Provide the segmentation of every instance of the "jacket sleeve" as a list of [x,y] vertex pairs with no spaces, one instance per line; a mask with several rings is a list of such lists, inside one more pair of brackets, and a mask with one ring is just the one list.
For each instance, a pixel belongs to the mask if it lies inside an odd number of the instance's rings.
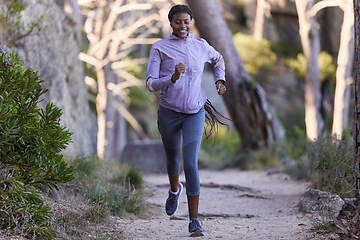
[[206,49],[207,57],[208,58],[207,62],[208,62],[214,66],[215,82],[222,80],[224,83],[225,81],[225,63],[222,55],[211,46],[204,40]]
[[146,78],[146,85],[150,92],[155,92],[164,89],[168,87],[172,84],[171,77],[173,76],[166,76],[160,77],[161,73],[160,75],[161,60],[162,62],[160,50],[156,48],[154,43],[150,51],[147,69]]

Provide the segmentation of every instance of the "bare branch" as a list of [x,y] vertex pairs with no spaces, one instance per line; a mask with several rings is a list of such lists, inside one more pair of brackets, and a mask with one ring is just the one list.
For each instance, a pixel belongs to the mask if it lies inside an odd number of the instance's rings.
[[116,73],[119,77],[123,78],[127,81],[131,82],[133,85],[134,86],[140,86],[144,85],[144,81],[143,81],[139,79],[133,75],[124,70],[120,69],[116,69]]
[[144,64],[146,64],[148,60],[147,58],[137,58],[139,59],[124,60],[116,62],[114,62],[111,66],[111,68],[116,70],[117,69],[121,68],[121,69],[131,65]]
[[81,52],[80,52],[78,56],[80,60],[85,62],[94,66],[98,66],[100,63],[100,61],[94,57],[91,56],[85,53]]
[[144,131],[141,126],[138,122],[125,107],[118,102],[114,100],[113,105],[117,111],[121,112],[120,113],[127,121],[133,128],[142,140],[149,140],[149,138]]
[[135,10],[149,10],[153,8],[153,6],[152,4],[144,3],[139,3],[135,4],[129,4],[119,7],[113,9],[114,13],[118,14],[119,15],[125,12]]
[[329,7],[334,7],[339,6],[339,8],[342,4],[342,0],[323,0],[318,2],[311,8],[310,12],[310,16],[313,17],[315,17],[318,12],[323,9]]

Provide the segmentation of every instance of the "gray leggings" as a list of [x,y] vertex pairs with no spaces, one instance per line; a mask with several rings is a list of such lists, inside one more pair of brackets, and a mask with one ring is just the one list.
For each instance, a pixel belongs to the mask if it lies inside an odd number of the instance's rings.
[[180,164],[182,152],[182,140],[183,142],[183,162],[186,184],[186,194],[192,196],[200,195],[200,184],[198,170],[198,156],[199,152],[204,129],[205,117],[205,111],[203,106],[196,114],[189,114],[179,113],[163,107],[159,106],[159,130],[161,135],[167,158],[167,170],[169,176],[177,176],[180,172]]

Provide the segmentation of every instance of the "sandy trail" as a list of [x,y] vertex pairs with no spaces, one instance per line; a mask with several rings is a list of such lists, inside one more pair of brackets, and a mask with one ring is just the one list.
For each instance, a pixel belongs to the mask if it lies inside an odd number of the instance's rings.
[[[200,170],[201,192],[199,210],[205,236],[196,239],[245,239],[264,240],[269,239],[273,240],[287,239],[292,240],[317,239],[310,230],[311,226],[310,219],[297,212],[296,205],[308,186],[305,182],[295,181],[283,173],[276,173],[270,174],[265,171],[246,171],[230,170],[218,171]],[[175,215],[176,221],[165,214],[164,207],[168,189],[168,180],[166,175],[162,174],[156,175],[152,174],[143,176],[146,183],[146,191],[150,193],[147,202],[150,214],[141,219],[118,219],[118,224],[123,230],[125,239],[184,239],[188,238],[187,204],[185,190],[180,198],[180,205]],[[185,181],[182,174],[180,180]]]

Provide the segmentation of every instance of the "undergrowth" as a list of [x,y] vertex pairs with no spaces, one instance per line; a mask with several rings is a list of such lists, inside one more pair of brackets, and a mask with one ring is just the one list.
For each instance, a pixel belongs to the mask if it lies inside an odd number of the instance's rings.
[[144,214],[144,185],[142,177],[139,171],[135,168],[126,164],[119,164],[105,160],[101,160],[96,157],[89,157],[85,158],[80,158],[73,161],[75,179],[67,187],[56,193],[62,206],[68,206],[65,208],[56,208],[54,215],[53,222],[54,226],[58,229],[62,237],[74,239],[121,239],[125,226],[112,226],[111,217],[115,216],[140,215]]
[[98,205],[102,205],[107,208],[112,215],[121,216],[127,213],[140,214],[143,209],[143,181],[139,171],[134,167],[127,165],[120,165],[93,157],[91,158],[85,158],[77,159],[73,164],[76,170],[74,183],[89,201]]
[[312,164],[311,180],[312,182],[313,188],[337,194],[343,198],[350,197],[354,197],[355,183],[356,176],[359,176],[359,171],[356,167],[355,162],[355,153],[353,140],[349,132],[344,132],[341,139],[339,139],[329,134],[318,138],[315,144],[309,148],[309,158]]

